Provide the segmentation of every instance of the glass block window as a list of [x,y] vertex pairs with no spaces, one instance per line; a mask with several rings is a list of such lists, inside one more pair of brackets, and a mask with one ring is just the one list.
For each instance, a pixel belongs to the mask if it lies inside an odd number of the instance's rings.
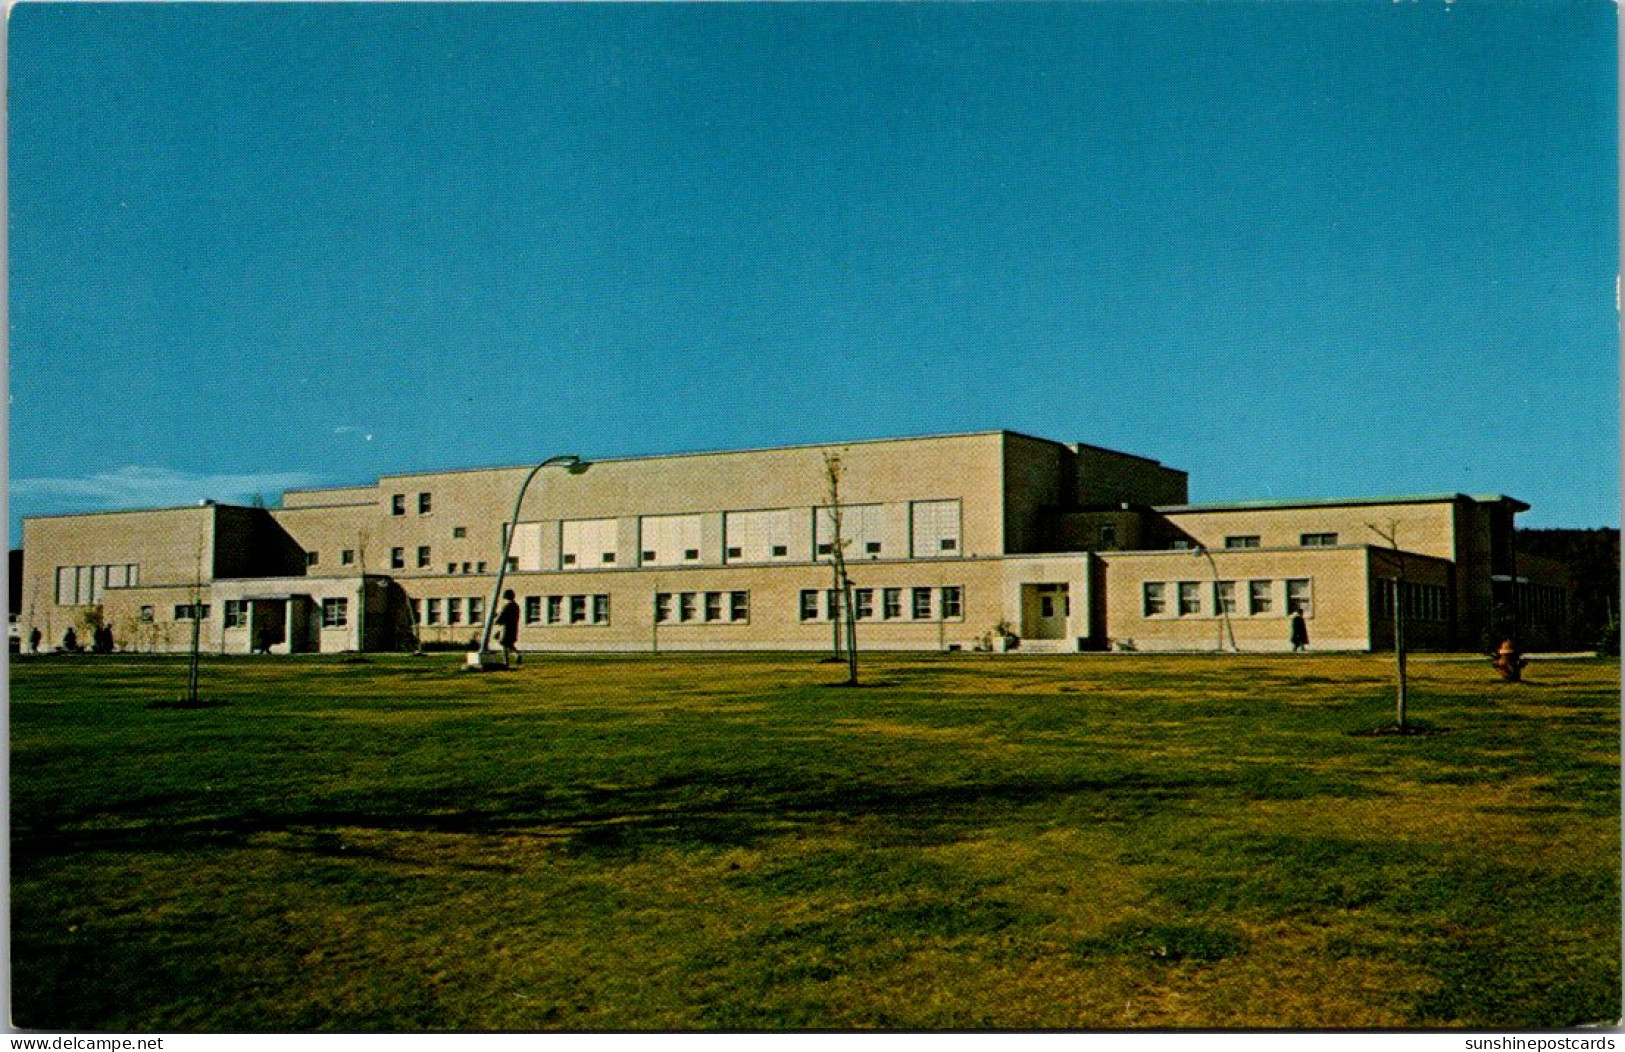
[[799,521],[804,531],[807,512],[790,509],[726,512],[724,519],[724,528],[728,552],[727,557],[730,562],[762,562],[786,559]]
[[[611,517],[606,519],[568,520],[561,523],[561,565],[567,568],[596,567],[604,564],[604,554],[614,555],[617,545],[617,521]],[[522,557],[521,566],[525,565]]]
[[939,558],[959,554],[961,519],[959,500],[911,501],[910,508],[911,532],[911,555],[915,558]]
[[[880,547],[871,549],[869,545],[882,545],[882,504],[844,505],[842,509],[842,538],[846,542],[845,556],[849,561],[885,554]],[[819,558],[829,558],[832,554],[834,526],[830,508],[819,508],[815,516],[815,551]]]
[[670,515],[666,516],[645,516],[639,519],[640,549],[643,563],[654,565],[677,565],[698,560],[701,543],[702,517],[698,515]]

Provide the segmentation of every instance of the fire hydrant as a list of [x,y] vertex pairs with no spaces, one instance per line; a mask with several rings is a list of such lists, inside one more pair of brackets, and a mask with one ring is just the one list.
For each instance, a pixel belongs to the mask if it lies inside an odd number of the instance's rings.
[[1494,657],[1493,666],[1507,682],[1520,682],[1523,668],[1528,664],[1528,660],[1522,656],[1513,642],[1509,639],[1503,641]]

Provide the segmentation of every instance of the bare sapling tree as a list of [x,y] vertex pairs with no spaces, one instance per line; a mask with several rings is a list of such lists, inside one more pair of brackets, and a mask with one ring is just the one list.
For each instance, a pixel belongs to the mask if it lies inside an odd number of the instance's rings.
[[201,642],[204,554],[206,545],[204,533],[200,530],[195,547],[195,573],[190,595],[190,610],[192,625],[187,696],[184,703],[191,706],[200,705],[198,691]]
[[848,541],[844,534],[843,507],[840,489],[844,469],[840,453],[826,450],[823,455],[827,488],[827,505],[826,512],[830,526],[830,553],[838,610],[831,613],[836,624],[836,649],[839,656],[844,628],[844,640],[849,676],[846,685],[855,686],[859,684],[859,670],[856,637],[856,621],[851,582],[847,569],[845,551]]
[[1391,586],[1393,631],[1397,684],[1396,725],[1400,734],[1407,731],[1407,686],[1405,624],[1405,598],[1407,579],[1407,567],[1405,555],[1398,544],[1399,526],[1397,520],[1389,520],[1384,528],[1368,523],[1366,527],[1387,543],[1393,557],[1393,576],[1382,579]]

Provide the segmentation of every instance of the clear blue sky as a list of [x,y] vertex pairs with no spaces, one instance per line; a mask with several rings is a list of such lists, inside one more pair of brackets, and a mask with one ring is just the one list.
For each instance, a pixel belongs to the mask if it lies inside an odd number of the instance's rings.
[[359,483],[393,471],[519,463],[560,452],[607,456],[1003,428],[1140,452],[1189,471],[1195,500],[1505,491],[1534,504],[1525,526],[1599,526],[1619,523],[1615,17],[1604,0],[1363,2],[770,5],[49,5],[14,7],[10,24],[11,504],[13,544],[20,514],[273,496],[287,485]]

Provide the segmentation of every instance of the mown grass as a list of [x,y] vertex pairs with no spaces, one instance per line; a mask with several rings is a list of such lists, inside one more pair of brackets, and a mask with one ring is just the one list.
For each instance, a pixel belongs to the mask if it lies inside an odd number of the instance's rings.
[[1483,663],[1413,663],[1413,712],[1440,732],[1413,738],[1355,736],[1391,718],[1387,662],[1379,657],[870,657],[863,689],[832,687],[841,672],[805,656],[535,658],[513,673],[470,675],[451,657],[207,661],[204,693],[226,704],[196,711],[148,708],[177,696],[185,666],[167,659],[13,660],[11,688],[13,1006],[17,1026],[48,1029],[185,1030],[1328,1027],[1563,1027],[1620,1017],[1618,662],[1541,662],[1524,685],[1499,684]]

